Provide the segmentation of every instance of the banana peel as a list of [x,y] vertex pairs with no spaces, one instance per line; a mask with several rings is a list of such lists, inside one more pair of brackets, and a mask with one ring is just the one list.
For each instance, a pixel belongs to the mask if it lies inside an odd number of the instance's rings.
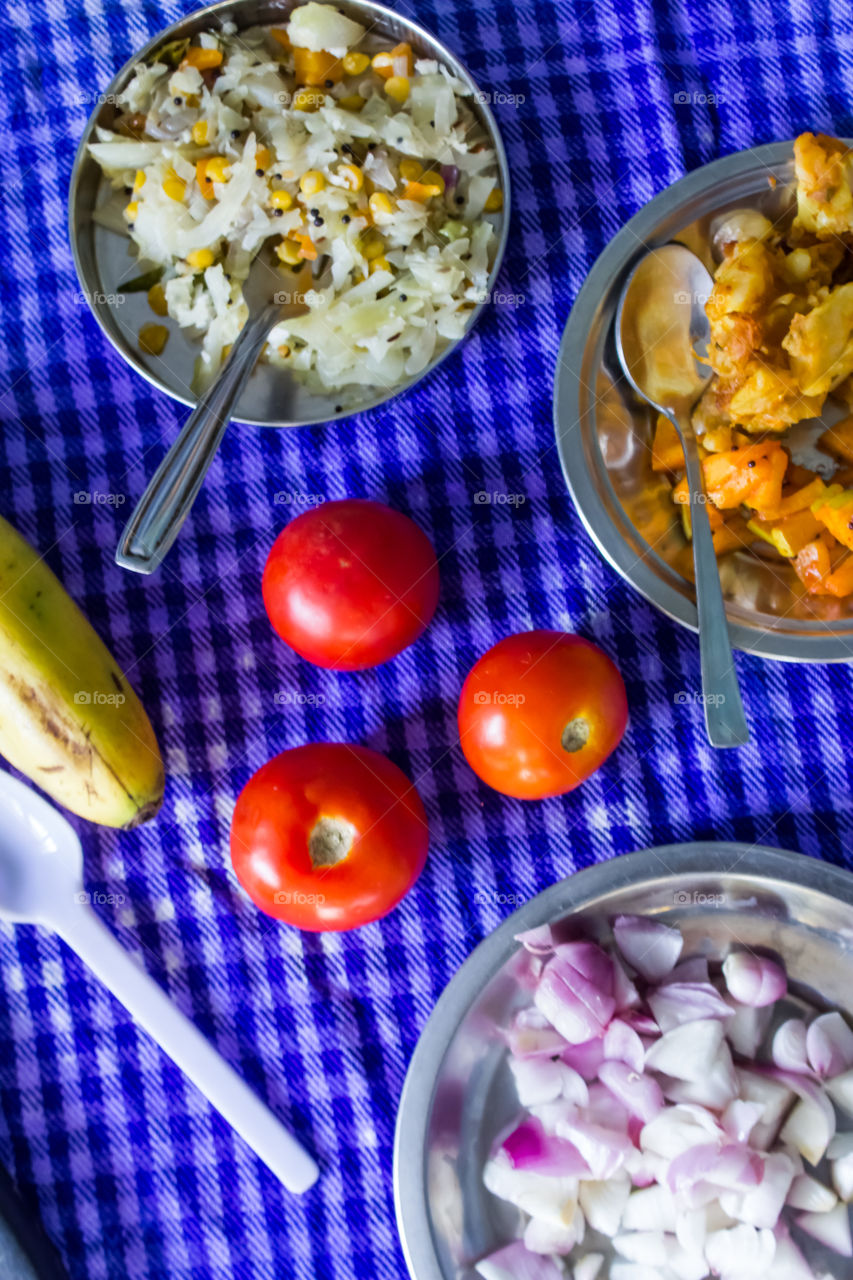
[[0,754],[64,807],[94,822],[117,828],[131,828],[154,816],[162,803],[164,771],[158,744],[146,712],[115,659],[47,565],[13,527],[0,517]]

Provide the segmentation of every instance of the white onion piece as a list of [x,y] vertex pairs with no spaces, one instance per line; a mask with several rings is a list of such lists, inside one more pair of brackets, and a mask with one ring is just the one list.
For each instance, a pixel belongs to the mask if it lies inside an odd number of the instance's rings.
[[671,1233],[675,1232],[678,1219],[678,1212],[675,1198],[665,1185],[653,1185],[632,1192],[626,1204],[622,1219],[623,1229],[627,1231],[654,1230]]
[[709,1136],[716,1140],[722,1131],[712,1116],[700,1108],[686,1105],[676,1105],[661,1112],[659,1116],[645,1126],[640,1135],[640,1145],[643,1150],[670,1160],[695,1146],[709,1141]]
[[556,1127],[558,1136],[567,1140],[576,1148],[589,1167],[593,1179],[602,1181],[611,1178],[620,1169],[633,1145],[627,1134],[580,1118],[558,1122]]
[[562,1070],[568,1070],[562,1062],[545,1057],[510,1059],[509,1066],[514,1078],[519,1102],[523,1107],[534,1107],[554,1100],[562,1095]]
[[831,1163],[831,1173],[833,1185],[839,1197],[845,1204],[849,1204],[853,1199],[853,1133],[837,1134],[830,1144],[827,1154]]
[[698,1254],[704,1257],[704,1249],[708,1231],[708,1211],[706,1207],[699,1207],[694,1209],[682,1209],[678,1214],[675,1229],[676,1237],[680,1247],[689,1255]]
[[604,1255],[597,1253],[589,1253],[573,1264],[573,1280],[596,1280],[604,1263]]
[[651,982],[658,982],[675,967],[683,947],[683,939],[680,931],[646,917],[624,915],[617,918],[613,925],[614,939],[621,954],[642,977]]
[[809,1064],[820,1077],[834,1077],[853,1066],[853,1032],[839,1012],[830,1012],[816,1018],[808,1028],[806,1043]]
[[552,1259],[530,1253],[521,1241],[515,1241],[476,1263],[475,1270],[484,1280],[565,1280],[565,1273]]
[[665,1033],[683,1024],[702,1019],[728,1019],[734,1012],[710,983],[671,982],[648,993],[648,1002],[661,1031]]
[[537,956],[548,956],[554,951],[554,943],[550,924],[545,924],[526,931],[514,936],[516,940],[530,953]]
[[720,1021],[705,1019],[687,1023],[668,1032],[650,1048],[646,1055],[646,1067],[680,1080],[700,1081],[709,1073],[723,1041],[724,1029]]
[[786,1202],[790,1207],[812,1213],[822,1213],[830,1211],[838,1203],[838,1197],[830,1188],[810,1175],[804,1173],[797,1176],[792,1183]]
[[678,1280],[703,1280],[707,1275],[707,1266],[703,1254],[686,1250],[678,1245],[670,1248],[668,1264],[669,1270]]
[[626,1262],[614,1262],[611,1266],[609,1274],[609,1280],[663,1280],[659,1268]]
[[636,1031],[616,1017],[611,1022],[604,1036],[603,1045],[604,1055],[607,1060],[616,1060],[628,1065],[637,1073],[641,1073],[644,1067],[645,1053],[642,1041]]
[[660,1231],[647,1230],[622,1233],[615,1236],[612,1241],[614,1249],[628,1261],[651,1266],[665,1266],[668,1260],[669,1248],[665,1234]]
[[613,994],[616,1005],[616,1012],[622,1014],[635,1009],[641,1003],[638,991],[618,957],[619,956],[611,956],[613,968]]
[[786,1073],[780,1078],[798,1095],[799,1100],[788,1117],[780,1133],[781,1141],[795,1148],[810,1164],[815,1165],[822,1159],[836,1131],[836,1117],[832,1105],[823,1088],[793,1073]]
[[570,1177],[549,1177],[536,1173],[514,1169],[504,1158],[499,1156],[486,1162],[483,1173],[483,1180],[487,1190],[534,1217],[541,1219],[557,1227],[570,1226],[577,1210],[578,1198],[578,1180]]
[[661,1111],[664,1101],[660,1086],[651,1076],[636,1072],[623,1062],[609,1061],[603,1064],[600,1073],[600,1080],[629,1113],[647,1124]]
[[560,1226],[532,1217],[526,1225],[523,1236],[523,1244],[532,1253],[548,1255],[567,1255],[574,1248],[583,1241],[585,1225],[583,1214],[579,1211],[575,1213],[571,1226]]
[[801,1229],[824,1245],[843,1257],[853,1257],[853,1240],[850,1226],[849,1211],[846,1205],[840,1204],[829,1212],[823,1213],[807,1213],[797,1216],[796,1223]]
[[695,1081],[684,1081],[661,1078],[661,1087],[666,1098],[675,1102],[691,1103],[716,1111],[721,1111],[736,1097],[738,1090],[738,1082],[730,1051],[726,1043],[722,1043],[706,1075]]
[[627,1177],[621,1175],[605,1181],[584,1180],[579,1187],[579,1198],[581,1208],[590,1227],[611,1239],[616,1235],[620,1228],[623,1214],[631,1189],[631,1183]]
[[756,1187],[748,1188],[741,1192],[735,1191],[721,1195],[720,1204],[725,1212],[742,1222],[759,1229],[775,1229],[797,1172],[794,1162],[784,1152],[773,1152],[764,1158],[763,1175]]
[[723,964],[723,975],[730,994],[740,1003],[754,1007],[762,1007],[774,1004],[787,994],[787,978],[783,969],[774,961],[747,951],[731,952]]
[[761,1150],[769,1148],[776,1139],[781,1123],[795,1096],[792,1090],[782,1080],[744,1068],[738,1068],[736,1073],[738,1077],[740,1098],[746,1101],[760,1103],[764,1108],[764,1115],[753,1130],[750,1140],[752,1146]]
[[801,1073],[810,1073],[807,1050],[807,1028],[804,1020],[793,1018],[781,1024],[774,1035],[771,1053],[775,1065],[781,1069]]
[[531,1007],[522,1010],[514,1016],[509,1028],[503,1033],[511,1054],[515,1058],[542,1056],[551,1056],[562,1053],[565,1048],[564,1040],[538,1009]]
[[772,1264],[776,1250],[776,1240],[771,1230],[759,1230],[749,1225],[741,1224],[733,1228],[709,1234],[705,1249],[706,1260],[714,1272],[725,1277],[758,1277],[767,1272]]
[[757,1102],[749,1102],[736,1098],[728,1104],[723,1113],[721,1119],[722,1126],[726,1133],[734,1142],[746,1143],[754,1127],[763,1116],[764,1112],[764,1105]]
[[741,1004],[728,995],[726,1001],[733,1014],[726,1022],[726,1036],[733,1049],[742,1056],[751,1059],[755,1057],[764,1039],[773,1016],[773,1007],[756,1008]]
[[577,1045],[563,1045],[561,1056],[563,1061],[579,1074],[585,1081],[590,1082],[595,1080],[604,1058],[603,1039],[599,1037]]
[[853,1117],[853,1068],[825,1082],[825,1089],[837,1107],[847,1115]]
[[[818,1280],[801,1252],[781,1226],[777,1231],[777,1243],[772,1272],[773,1280]],[[831,1277],[823,1277],[823,1280],[831,1280]]]
[[607,972],[610,976],[609,989],[612,993],[612,968],[607,969],[599,963],[595,952],[609,965],[609,959],[593,944],[565,944],[558,949],[543,971],[534,995],[534,1004],[570,1044],[580,1044],[601,1035],[609,1022],[615,1009],[615,1001],[608,991]]

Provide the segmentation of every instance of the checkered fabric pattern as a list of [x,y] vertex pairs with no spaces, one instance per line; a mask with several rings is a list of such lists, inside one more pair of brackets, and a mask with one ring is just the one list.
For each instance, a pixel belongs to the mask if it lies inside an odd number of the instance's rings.
[[[97,909],[114,933],[321,1162],[321,1181],[306,1197],[291,1198],[64,946],[29,927],[0,927],[0,1157],[62,1253],[73,1280],[398,1280],[406,1274],[394,1227],[390,1162],[396,1105],[414,1043],[440,991],[480,939],[523,898],[577,869],[641,846],[700,838],[759,840],[853,866],[849,737],[853,708],[849,668],[780,666],[739,654],[737,664],[753,736],[747,750],[716,754],[706,745],[699,708],[674,696],[699,687],[698,644],[632,592],[596,554],[565,492],[553,439],[550,397],[559,339],[571,305],[597,252],[644,202],[686,171],[734,150],[813,129],[852,134],[853,12],[844,0],[669,0],[427,0],[399,3],[457,52],[495,102],[515,181],[513,227],[498,290],[517,301],[491,308],[465,345],[410,395],[332,428],[285,432],[232,428],[170,559],[150,580],[119,571],[112,554],[129,506],[74,502],[79,491],[137,496],[187,413],[124,367],[81,302],[65,230],[65,200],[75,148],[93,99],[133,50],[185,10],[178,0],[7,0],[0,11],[0,246],[0,508],[41,551],[122,661],[148,708],[164,750],[169,782],[162,816],[139,831],[121,835],[80,824],[88,889],[106,896]],[[417,888],[388,919],[349,936],[301,934],[261,916],[236,886],[226,849],[233,799],[254,770],[281,749],[316,739],[357,741],[387,753],[416,781],[432,822],[431,858]],[[420,642],[382,669],[349,675],[317,670],[296,657],[274,636],[261,606],[260,572],[285,514],[273,497],[284,488],[331,498],[368,495],[408,512],[432,538],[440,558],[443,590],[436,620]],[[567,628],[594,639],[617,661],[627,685],[632,721],[620,750],[578,793],[539,805],[506,800],[477,782],[459,751],[455,713],[458,690],[471,663],[502,635],[531,627]],[[275,700],[279,692],[316,695],[313,702]],[[516,502],[476,500],[480,493],[518,496]]]

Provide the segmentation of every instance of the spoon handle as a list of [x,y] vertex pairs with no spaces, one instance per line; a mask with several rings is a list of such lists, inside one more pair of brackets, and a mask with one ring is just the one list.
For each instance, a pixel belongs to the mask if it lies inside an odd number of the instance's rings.
[[667,413],[681,439],[684,451],[689,494],[702,677],[702,689],[707,733],[711,745],[718,749],[747,744],[749,737],[731,646],[717,560],[708,515],[701,464],[696,440],[691,423]]
[[159,986],[132,958],[87,905],[76,903],[52,923],[59,934],[135,1018],[290,1191],[301,1194],[311,1187],[319,1174],[315,1162],[190,1021]]
[[237,338],[221,373],[201,398],[159,466],[134,510],[121,536],[115,558],[122,567],[148,575],[160,564],[174,541],[196,497],[230,420],[231,412],[255,364],[268,334],[281,308],[272,304],[248,319]]

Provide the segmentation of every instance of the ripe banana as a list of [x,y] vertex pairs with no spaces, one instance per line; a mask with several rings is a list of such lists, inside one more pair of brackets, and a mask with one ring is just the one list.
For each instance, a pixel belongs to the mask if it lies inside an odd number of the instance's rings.
[[0,517],[0,753],[59,803],[89,820],[113,827],[131,827],[153,816],[161,806],[164,784],[163,764],[154,732],[140,701],[105,645],[42,559],[7,522]]

